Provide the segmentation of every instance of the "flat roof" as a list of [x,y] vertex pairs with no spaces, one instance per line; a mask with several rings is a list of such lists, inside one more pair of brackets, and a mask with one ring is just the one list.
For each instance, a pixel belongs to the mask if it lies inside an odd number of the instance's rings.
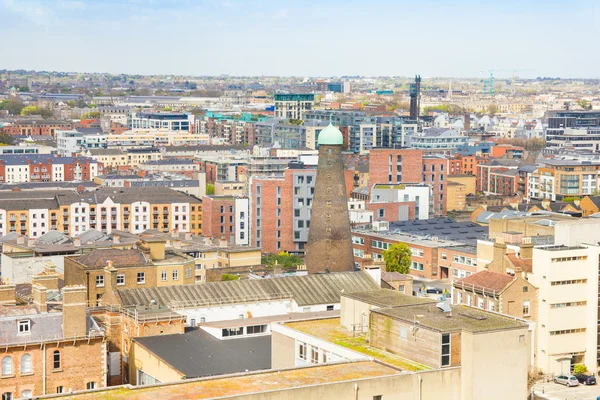
[[248,371],[266,370],[271,368],[271,336],[261,336],[222,340],[218,339],[201,329],[190,329],[182,334],[177,334],[135,338],[134,342],[138,343],[188,378],[227,374]]
[[374,361],[360,361],[356,362],[330,364],[248,374],[227,375],[216,378],[204,378],[184,381],[176,383],[147,386],[116,386],[101,390],[54,396],[52,398],[87,399],[109,398],[114,400],[127,399],[145,399],[178,400],[183,398],[192,399],[208,399],[258,393],[268,390],[279,390],[292,389],[300,387],[356,380],[363,378],[389,376],[399,374],[398,370]]
[[199,324],[199,326],[204,326],[214,328],[228,328],[237,327],[269,324],[274,322],[279,323],[284,323],[316,319],[327,318],[335,318],[340,316],[340,310],[335,310],[333,311],[309,312],[290,313],[288,314],[279,315],[258,317],[209,322]]
[[365,291],[341,295],[345,297],[357,300],[380,307],[392,307],[409,305],[431,303],[435,303],[438,302],[430,299],[407,295],[401,293],[397,291],[386,289],[381,289],[377,290]]
[[371,312],[384,315],[413,324],[417,320],[419,325],[427,328],[443,332],[464,330],[472,332],[480,332],[527,328],[527,324],[513,318],[501,315],[496,313],[488,312],[465,306],[450,306],[451,313],[444,312],[437,307],[435,303],[393,308],[376,309]]

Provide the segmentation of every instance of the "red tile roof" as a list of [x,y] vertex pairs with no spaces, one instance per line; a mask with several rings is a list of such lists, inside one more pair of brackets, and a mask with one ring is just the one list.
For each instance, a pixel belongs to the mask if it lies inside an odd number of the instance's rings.
[[487,290],[499,292],[503,290],[508,284],[512,282],[515,278],[509,275],[488,271],[481,271],[479,272],[458,280],[454,284],[455,287],[461,287],[464,283],[464,286],[476,286],[475,289],[480,288]]
[[507,257],[509,261],[515,268],[519,268],[524,271],[528,272],[532,272],[532,260],[530,259],[523,259],[519,257],[514,253],[510,253],[505,256],[506,257]]

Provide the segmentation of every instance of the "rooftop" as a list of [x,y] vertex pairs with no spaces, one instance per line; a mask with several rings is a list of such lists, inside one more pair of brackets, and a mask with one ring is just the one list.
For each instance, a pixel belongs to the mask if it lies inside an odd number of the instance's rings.
[[464,285],[470,287],[474,286],[478,288],[484,289],[495,292],[501,292],[506,286],[512,282],[515,278],[509,275],[485,270],[481,271],[466,277],[457,280],[454,284],[455,287],[460,287]]
[[133,340],[138,343],[188,378],[235,373],[239,372],[271,369],[271,336],[261,336],[223,340],[219,340],[201,329],[192,329],[182,334],[177,334],[142,337]]
[[431,329],[444,332],[465,330],[471,332],[480,332],[528,328],[527,324],[510,317],[494,313],[482,311],[471,307],[450,305],[451,313],[446,313],[441,310],[434,304],[417,305],[393,308],[376,309],[371,313],[377,313],[412,324],[416,321],[422,326]]
[[417,304],[436,303],[436,301],[426,298],[407,295],[401,293],[397,291],[384,289],[377,290],[373,290],[346,294],[342,296],[357,300],[380,307],[393,307]]
[[296,322],[286,323],[285,326],[332,343],[363,354],[390,365],[406,370],[415,371],[429,369],[428,367],[399,356],[371,346],[364,335],[354,335],[341,326],[339,318],[331,318],[329,319],[309,320]]
[[101,398],[109,398],[113,400],[129,399],[150,400],[212,399],[219,397],[226,397],[254,393],[264,392],[265,388],[272,390],[281,390],[373,377],[389,376],[400,373],[397,369],[372,361],[331,364],[249,374],[243,374],[224,376],[216,378],[204,378],[186,381],[176,384],[156,385],[140,387],[120,386],[86,393],[66,394],[60,397],[74,399],[89,400]]

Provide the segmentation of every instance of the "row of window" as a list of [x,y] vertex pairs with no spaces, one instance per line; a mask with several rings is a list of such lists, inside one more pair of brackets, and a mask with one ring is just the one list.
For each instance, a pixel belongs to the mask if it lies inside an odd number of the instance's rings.
[[556,262],[578,261],[581,260],[587,260],[587,256],[569,256],[571,257],[567,257],[553,258],[552,257],[551,262],[555,263]]
[[569,334],[586,332],[586,328],[578,328],[576,329],[570,329],[564,330],[550,331],[550,335],[560,335]]
[[579,301],[577,302],[571,302],[559,303],[551,304],[550,307],[553,308],[563,308],[568,307],[585,306],[587,303],[587,301]]
[[551,286],[560,285],[579,284],[583,284],[587,283],[587,279],[577,279],[575,280],[569,280],[557,281],[553,281],[551,282]]
[[372,240],[372,244],[371,242],[372,247],[381,249],[386,250],[387,250],[390,245],[390,244],[385,242],[374,240]]

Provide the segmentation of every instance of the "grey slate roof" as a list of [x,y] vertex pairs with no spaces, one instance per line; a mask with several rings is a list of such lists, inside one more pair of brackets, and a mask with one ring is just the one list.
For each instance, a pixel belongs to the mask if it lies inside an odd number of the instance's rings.
[[341,294],[367,290],[378,289],[377,283],[364,271],[298,276],[208,283],[200,285],[195,284],[165,287],[118,290],[118,295],[123,306],[128,307],[139,305],[150,305],[153,299],[158,305],[187,306],[207,306],[219,304],[231,304],[249,301],[262,301],[274,299],[293,298],[299,306],[304,306],[339,303]]
[[201,329],[195,329],[182,334],[165,335],[146,337],[139,337],[134,340],[183,374],[188,378],[235,373],[247,371],[267,370],[271,368],[271,335],[224,340],[220,340],[212,336]]
[[421,236],[426,236],[428,235],[442,238],[453,241],[462,242],[468,244],[475,244],[476,240],[487,236],[488,232],[488,228],[471,222],[458,222],[448,218],[432,218],[434,219],[423,220],[403,221],[391,222],[389,225],[389,231],[397,230],[405,233],[409,233]]

